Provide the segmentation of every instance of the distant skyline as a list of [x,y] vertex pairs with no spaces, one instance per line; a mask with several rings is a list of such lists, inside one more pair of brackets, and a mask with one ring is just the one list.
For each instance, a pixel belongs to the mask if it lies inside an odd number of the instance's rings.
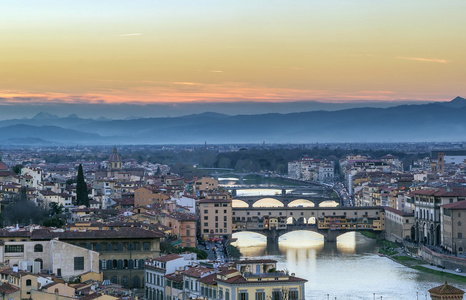
[[92,0],[72,1],[44,0],[32,1],[18,0],[3,2],[0,14],[0,109],[4,111],[23,105],[30,106],[59,107],[63,104],[117,104],[161,104],[160,108],[174,107],[181,103],[203,103],[250,102],[262,103],[265,111],[270,103],[309,101],[341,103],[360,101],[448,101],[457,96],[465,96],[466,64],[464,53],[466,25],[466,0],[438,1],[297,0],[217,1],[114,1]]

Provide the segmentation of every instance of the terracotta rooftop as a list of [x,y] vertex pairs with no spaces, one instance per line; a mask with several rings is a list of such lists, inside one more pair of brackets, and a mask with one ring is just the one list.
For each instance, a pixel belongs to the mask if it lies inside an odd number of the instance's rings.
[[215,269],[208,268],[204,267],[196,266],[198,267],[193,267],[186,269],[188,270],[181,271],[182,274],[187,276],[199,278],[203,277],[210,274],[210,272],[215,272]]
[[442,205],[441,207],[445,208],[446,209],[453,209],[451,210],[460,209],[466,209],[466,200],[462,200],[462,201],[455,202]]
[[414,216],[414,214],[413,213],[409,214],[404,212],[391,207],[387,207],[389,206],[383,208],[385,209],[385,210],[396,214],[402,216]]
[[174,273],[169,274],[165,275],[165,279],[166,278],[173,281],[178,282],[183,282],[183,275],[179,273],[178,274]]
[[162,262],[167,262],[181,258],[183,257],[177,254],[169,254],[167,255],[161,256],[157,258],[154,259],[154,260]]
[[462,290],[455,287],[451,285],[448,285],[446,281],[445,284],[433,288],[429,290],[430,295],[431,294],[440,295],[463,295],[465,292]]
[[19,288],[16,287],[8,283],[0,285],[0,293],[11,294],[19,291]]
[[117,230],[92,230],[83,232],[77,231],[54,232],[47,230],[49,229],[34,230],[31,235],[31,240],[49,240],[57,237],[61,240],[65,240],[82,239],[86,240],[91,239],[110,239],[129,238],[127,239],[136,238],[160,238],[165,236],[160,232],[147,230],[137,227],[132,228],[130,227],[121,227]]
[[212,285],[216,284],[217,274],[215,273],[209,275],[199,279],[199,281],[205,284]]

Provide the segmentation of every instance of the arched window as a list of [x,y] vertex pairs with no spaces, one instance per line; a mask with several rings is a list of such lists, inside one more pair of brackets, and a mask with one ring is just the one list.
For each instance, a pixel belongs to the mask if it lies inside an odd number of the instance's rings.
[[31,286],[32,284],[32,280],[31,279],[27,279],[26,282],[26,286]]
[[43,246],[40,244],[36,244],[34,247],[34,252],[43,252]]
[[111,279],[111,282],[115,284],[118,284],[118,277],[117,276],[113,276]]

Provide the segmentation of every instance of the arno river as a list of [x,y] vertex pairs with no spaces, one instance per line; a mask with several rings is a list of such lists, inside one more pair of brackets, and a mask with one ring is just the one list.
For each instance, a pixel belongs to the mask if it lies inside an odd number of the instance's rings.
[[[310,232],[299,231],[286,234],[280,238],[279,249],[267,249],[265,238],[255,233],[236,233],[233,237],[237,238],[236,244],[245,258],[264,258],[278,260],[277,269],[286,270],[308,280],[306,284],[306,299],[375,299],[385,299],[430,299],[427,291],[431,288],[444,283],[446,279],[442,277],[421,272],[403,266],[385,257],[378,257],[377,252],[378,248],[373,240],[356,233],[348,233],[339,237],[337,243],[325,243],[320,235]],[[448,282],[465,291],[466,285],[448,278]]]
[[[339,237],[337,243],[324,243],[323,237],[316,233],[304,231],[295,231],[280,237],[278,249],[267,248],[265,237],[255,233],[237,233],[232,236],[238,240],[233,244],[238,246],[244,258],[273,259],[278,261],[276,269],[287,270],[299,277],[307,279],[306,288],[306,299],[343,299],[365,299],[420,300],[429,299],[428,290],[447,281],[460,289],[466,290],[466,284],[439,276],[421,272],[404,266],[384,257],[378,257],[376,241],[354,232],[347,233]],[[282,189],[259,188],[254,190],[238,191],[238,195],[274,195]]]

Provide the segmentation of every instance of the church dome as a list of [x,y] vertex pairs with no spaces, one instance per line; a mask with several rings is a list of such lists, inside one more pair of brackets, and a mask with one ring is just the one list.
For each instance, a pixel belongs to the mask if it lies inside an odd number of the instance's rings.
[[117,153],[117,149],[115,147],[113,151],[113,152],[110,156],[108,160],[110,162],[120,162],[121,164],[122,160],[121,156]]

